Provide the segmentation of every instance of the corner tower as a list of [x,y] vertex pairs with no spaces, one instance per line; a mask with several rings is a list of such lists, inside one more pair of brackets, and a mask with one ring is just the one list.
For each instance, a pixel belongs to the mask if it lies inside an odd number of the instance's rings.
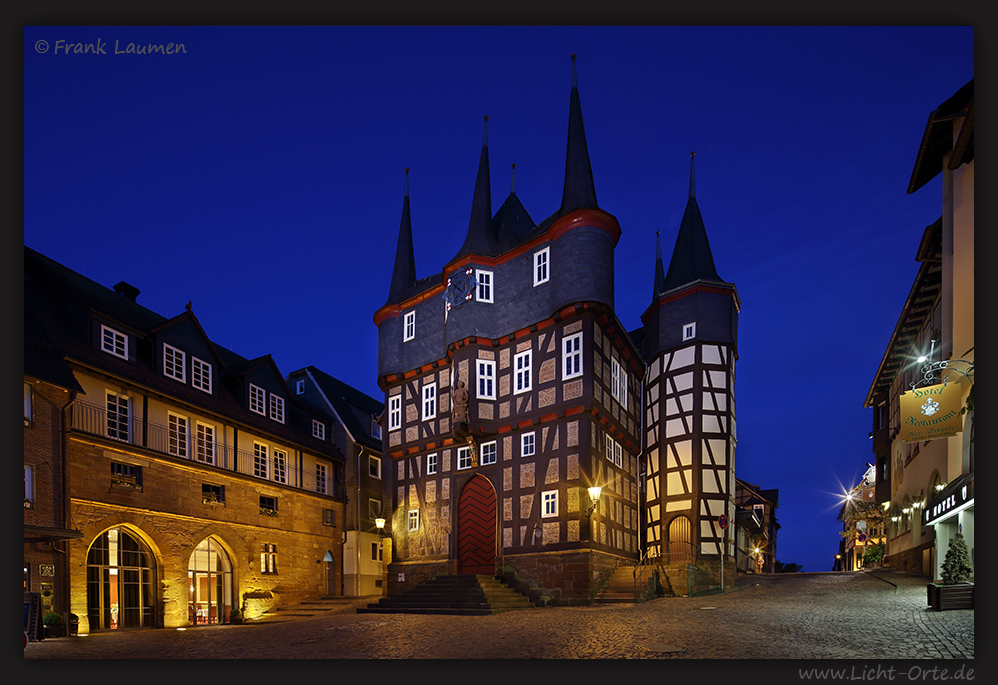
[[[665,563],[717,563],[723,558],[734,561],[735,421],[734,383],[737,354],[737,327],[740,302],[734,284],[723,281],[717,273],[695,193],[693,153],[691,153],[690,185],[687,205],[680,225],[668,271],[663,268],[660,244],[657,248],[652,302],[643,315],[643,355],[647,370],[644,392],[647,491],[645,498],[644,533],[650,556],[663,556]],[[725,532],[723,516],[732,525]]]

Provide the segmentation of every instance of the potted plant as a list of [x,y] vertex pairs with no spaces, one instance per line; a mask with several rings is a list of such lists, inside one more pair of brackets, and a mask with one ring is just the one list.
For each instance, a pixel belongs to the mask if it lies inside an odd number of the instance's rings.
[[971,580],[973,571],[970,562],[969,551],[962,534],[958,532],[950,540],[943,564],[940,583],[928,583],[928,602],[930,607],[937,611],[953,609],[974,609],[974,584]]
[[234,607],[230,610],[229,617],[229,623],[235,625],[242,624],[243,622],[242,614],[239,607]]
[[63,620],[60,614],[53,612],[48,612],[43,617],[43,621],[46,638],[61,637],[63,636]]

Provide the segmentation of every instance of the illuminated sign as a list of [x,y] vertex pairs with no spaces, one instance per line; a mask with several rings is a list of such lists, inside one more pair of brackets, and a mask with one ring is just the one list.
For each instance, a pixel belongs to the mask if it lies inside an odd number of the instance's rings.
[[902,394],[900,399],[901,417],[901,438],[907,442],[917,442],[953,436],[962,431],[963,427],[962,406],[961,401],[963,389],[959,383],[954,382],[918,388]]
[[974,498],[973,483],[972,479],[968,481],[961,479],[961,480],[944,489],[939,495],[931,501],[923,513],[923,520],[925,525],[932,525],[951,514],[973,505]]

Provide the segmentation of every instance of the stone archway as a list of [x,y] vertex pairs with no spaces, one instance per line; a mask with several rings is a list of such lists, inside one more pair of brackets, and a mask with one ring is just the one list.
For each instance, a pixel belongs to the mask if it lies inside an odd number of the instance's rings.
[[156,622],[155,608],[158,602],[156,583],[156,559],[151,549],[137,533],[123,526],[115,526],[104,531],[95,537],[87,552],[87,614],[89,630],[114,630],[124,628],[154,627]]

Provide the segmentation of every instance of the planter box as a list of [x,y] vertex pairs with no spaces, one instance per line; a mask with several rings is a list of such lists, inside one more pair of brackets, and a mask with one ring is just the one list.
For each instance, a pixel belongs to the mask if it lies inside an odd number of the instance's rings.
[[944,585],[929,583],[927,587],[927,594],[928,606],[937,611],[960,609],[974,609],[974,583],[961,583],[954,585]]

